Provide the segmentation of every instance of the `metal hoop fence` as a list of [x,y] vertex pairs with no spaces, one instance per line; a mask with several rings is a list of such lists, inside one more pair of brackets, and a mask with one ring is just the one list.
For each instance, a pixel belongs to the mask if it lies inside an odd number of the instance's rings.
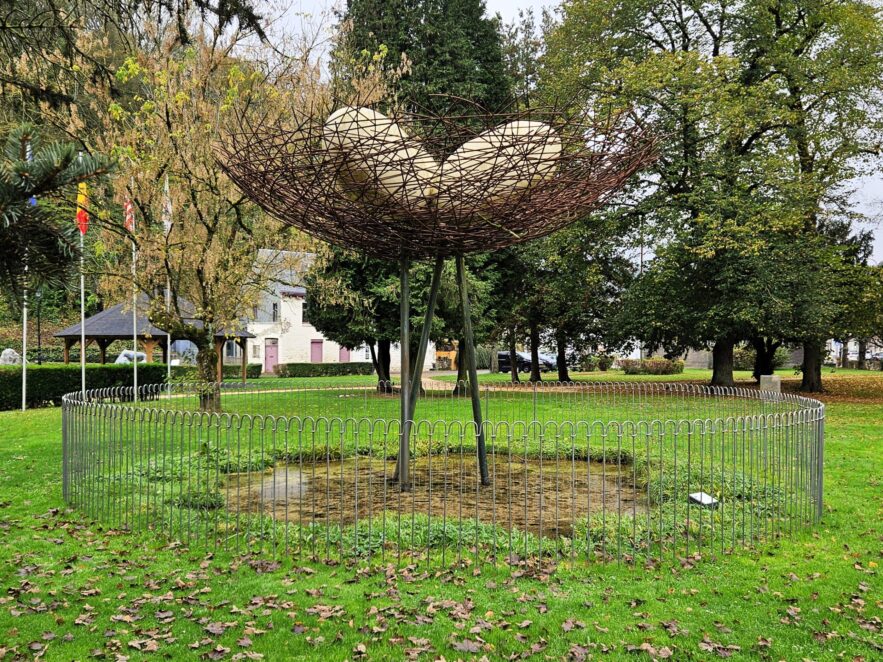
[[[481,486],[477,469],[476,427],[471,418],[469,385],[426,381],[409,432],[411,486],[403,492],[393,480],[400,432],[397,383],[274,380],[274,384],[152,385],[71,393],[63,398],[63,488],[66,501],[100,522],[119,530],[148,530],[190,546],[329,560],[374,559],[400,563],[511,562],[541,555],[584,562],[612,559],[632,563],[713,555],[779,538],[811,527],[822,515],[825,410],[820,401],[746,388],[720,388],[681,383],[585,383],[489,384],[480,386],[490,483]],[[201,411],[207,393],[219,396],[220,411]]]

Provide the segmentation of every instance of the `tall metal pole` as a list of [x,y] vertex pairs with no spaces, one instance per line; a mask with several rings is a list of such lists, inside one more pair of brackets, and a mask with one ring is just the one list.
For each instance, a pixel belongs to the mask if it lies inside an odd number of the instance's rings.
[[485,439],[478,382],[471,315],[471,311],[468,294],[468,284],[463,255],[457,255],[455,259],[459,286],[464,327],[465,353],[473,412],[473,417],[476,427],[477,448],[481,485],[490,485],[488,474]]
[[138,335],[137,324],[137,314],[138,292],[136,281],[136,245],[133,238],[132,245],[132,268],[133,290],[133,310],[132,314],[133,330],[133,401],[138,402],[138,344],[137,339]]
[[409,401],[410,389],[410,381],[409,312],[409,270],[410,262],[408,256],[403,256],[401,260],[400,280],[401,284],[400,321],[401,326],[400,337],[401,348],[400,353],[401,359],[400,382],[401,407],[400,412],[400,440],[398,456],[397,475],[401,491],[410,491],[409,461],[410,417],[411,410]]
[[80,315],[81,337],[81,384],[82,396],[84,403],[86,396],[86,354],[85,331],[85,289],[84,266],[84,234],[80,231]]
[[25,259],[24,274],[25,278],[23,290],[22,323],[22,388],[21,408],[24,412],[27,407],[27,365],[28,359],[27,348],[28,336],[27,332],[28,318],[28,257],[26,249],[25,254]]
[[415,369],[411,379],[410,406],[408,418],[413,420],[417,400],[420,394],[422,371],[429,342],[429,338],[444,264],[444,257],[437,257],[430,286],[430,292],[415,363]]
[[[170,396],[171,390],[171,346],[172,340],[170,332],[167,332],[166,360],[167,364],[167,391]],[[171,299],[170,278],[167,274],[166,292],[165,295],[166,311],[167,315],[169,314],[171,305]]]

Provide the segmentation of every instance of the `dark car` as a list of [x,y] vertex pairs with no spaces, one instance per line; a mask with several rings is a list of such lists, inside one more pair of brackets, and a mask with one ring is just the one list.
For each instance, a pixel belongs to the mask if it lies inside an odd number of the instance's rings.
[[[529,353],[525,352],[516,352],[517,366],[518,372],[527,373],[531,371],[531,358]],[[498,368],[500,372],[506,373],[511,371],[510,356],[509,352],[498,352]],[[554,359],[545,355],[539,354],[540,366],[540,371],[546,372],[558,369]]]

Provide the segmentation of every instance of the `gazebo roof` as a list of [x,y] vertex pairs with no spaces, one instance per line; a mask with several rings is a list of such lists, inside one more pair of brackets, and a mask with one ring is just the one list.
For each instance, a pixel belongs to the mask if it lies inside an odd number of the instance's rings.
[[[133,338],[133,322],[130,304],[119,303],[85,319],[86,338],[91,339],[122,340]],[[138,311],[136,324],[139,338],[165,337],[168,332],[151,324],[145,312],[148,306],[148,298],[143,295],[138,298]],[[54,334],[55,337],[79,339],[81,335],[80,324],[76,323]],[[215,335],[216,338],[254,338],[254,335],[243,329],[234,331],[219,330]],[[187,320],[198,328],[202,328],[202,322],[198,320]]]

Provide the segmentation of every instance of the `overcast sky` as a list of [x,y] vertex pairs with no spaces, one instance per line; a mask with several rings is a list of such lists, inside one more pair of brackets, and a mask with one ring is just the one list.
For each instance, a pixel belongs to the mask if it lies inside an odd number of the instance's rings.
[[[872,219],[868,226],[875,234],[874,253],[872,259],[874,263],[883,263],[883,212],[883,172],[878,171],[874,176],[864,178],[857,183],[857,189],[854,197],[855,209]],[[546,0],[485,0],[489,14],[499,13],[506,22],[516,18],[519,9],[532,7],[538,16],[543,7],[555,7],[559,2]],[[296,12],[304,12],[319,14],[333,6],[343,4],[338,0],[293,0],[289,14]]]

